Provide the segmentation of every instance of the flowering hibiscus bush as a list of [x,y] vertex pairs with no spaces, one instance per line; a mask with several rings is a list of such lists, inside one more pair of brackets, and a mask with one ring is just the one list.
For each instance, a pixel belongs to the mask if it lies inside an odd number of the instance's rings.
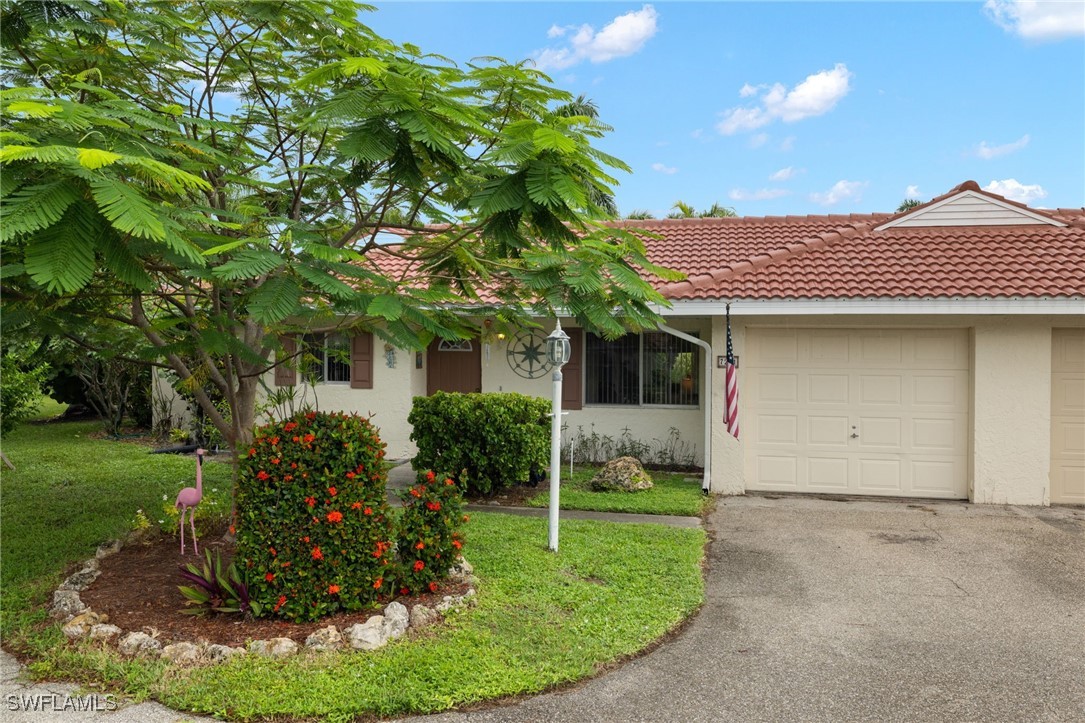
[[257,429],[252,448],[241,453],[237,502],[237,560],[252,599],[261,605],[262,614],[307,622],[340,610],[356,610],[394,594],[393,523],[388,513],[383,466],[384,446],[370,420],[352,414],[308,412]]
[[467,518],[463,513],[461,484],[449,476],[428,471],[419,474],[416,485],[400,493],[404,506],[398,534],[398,554],[400,570],[397,580],[399,594],[416,594],[424,592],[437,592],[440,580],[445,578],[463,546],[463,539],[460,529]]

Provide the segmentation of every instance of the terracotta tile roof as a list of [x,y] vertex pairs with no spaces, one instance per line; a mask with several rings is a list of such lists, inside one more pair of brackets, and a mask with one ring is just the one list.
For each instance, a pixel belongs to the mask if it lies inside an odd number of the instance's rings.
[[[1085,209],[1036,210],[982,190],[971,180],[916,208],[900,213],[615,221],[614,226],[644,230],[658,237],[645,239],[649,258],[655,263],[681,271],[688,279],[670,284],[649,278],[665,297],[674,300],[1010,297],[1085,297]],[[876,231],[886,223],[965,191],[978,193],[1066,225],[892,227]],[[411,282],[411,262],[385,254],[370,254],[373,266]]]
[[[652,260],[688,273],[685,281],[656,286],[669,299],[775,299],[1005,297],[1085,297],[1085,209],[1036,210],[982,190],[971,180],[918,207],[902,213],[850,217],[830,216],[742,219],[746,223],[716,224],[692,246],[683,239],[688,235],[660,220],[652,230],[664,239],[650,240]],[[969,190],[1067,225],[1045,225],[893,227],[876,231],[888,222],[963,192]],[[758,241],[749,240],[750,233],[761,235]],[[714,267],[703,259],[719,259]]]
[[[809,245],[805,253],[791,253],[760,263],[759,259],[738,269],[663,286],[660,291],[670,299],[791,299],[897,297],[1085,297],[1085,227],[1019,226],[895,228],[873,233],[870,227],[850,225],[819,237],[819,246]],[[1077,215],[1085,223],[1085,211]]]

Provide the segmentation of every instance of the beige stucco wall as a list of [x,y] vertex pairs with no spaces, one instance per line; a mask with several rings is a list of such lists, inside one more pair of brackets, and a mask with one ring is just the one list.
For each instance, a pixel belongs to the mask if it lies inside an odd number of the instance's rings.
[[[374,340],[373,389],[352,389],[348,383],[327,383],[310,386],[299,381],[295,388],[297,397],[296,405],[307,403],[320,410],[354,412],[370,417],[379,430],[381,438],[387,445],[386,454],[389,459],[404,459],[414,456],[416,448],[410,437],[411,428],[407,421],[413,398],[426,393],[425,367],[416,370],[415,351],[395,348],[395,368],[388,367],[384,342],[377,336]],[[267,385],[274,385],[273,373],[266,376]]]
[[970,497],[976,503],[1031,505],[1049,505],[1051,362],[1051,325],[1030,324],[1027,320],[999,319],[977,324],[973,332],[973,367],[972,424],[973,468]]
[[[751,417],[745,406],[741,360],[744,351],[747,327],[884,328],[969,328],[972,347],[972,388],[969,451],[969,498],[976,503],[1043,505],[1049,504],[1051,357],[1051,327],[1085,326],[1085,318],[1062,316],[812,316],[732,317],[732,333],[735,352],[740,358],[739,378],[740,420]],[[713,386],[712,491],[721,494],[744,494],[746,486],[743,474],[744,445],[727,434],[721,421],[724,398],[722,375],[718,374]],[[725,354],[724,320],[717,317],[713,322],[713,356]]]

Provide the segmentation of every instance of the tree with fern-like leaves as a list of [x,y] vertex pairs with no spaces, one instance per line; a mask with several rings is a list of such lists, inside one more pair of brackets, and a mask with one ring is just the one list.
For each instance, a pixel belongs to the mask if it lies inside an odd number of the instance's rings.
[[709,218],[735,217],[738,213],[732,208],[724,206],[716,201],[709,208],[698,211],[694,206],[688,203],[678,200],[673,205],[671,211],[667,216],[668,219]]
[[[566,94],[530,65],[487,59],[462,66],[380,37],[358,20],[365,7],[348,1],[122,3],[86,0],[4,3],[0,105],[3,323],[92,344],[84,329],[112,324],[138,330],[138,340],[120,355],[171,370],[233,449],[248,448],[261,378],[285,354],[279,338],[316,329],[368,330],[401,347],[421,349],[434,337],[462,339],[477,333],[473,318],[488,313],[507,325],[531,325],[531,314],[566,313],[606,337],[656,325],[659,296],[639,275],[644,270],[672,280],[678,275],[650,264],[636,235],[600,223],[615,216],[612,187],[625,164],[592,145],[608,131],[591,101]],[[392,258],[407,271],[387,273]],[[499,301],[480,303],[483,289]]]

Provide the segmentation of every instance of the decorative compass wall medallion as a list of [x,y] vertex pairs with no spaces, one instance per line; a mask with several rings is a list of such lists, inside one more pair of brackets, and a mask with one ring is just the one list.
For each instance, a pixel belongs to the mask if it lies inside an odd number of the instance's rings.
[[510,368],[519,376],[530,379],[542,377],[551,367],[546,358],[546,345],[545,338],[532,332],[521,332],[510,341],[508,347],[507,358]]

